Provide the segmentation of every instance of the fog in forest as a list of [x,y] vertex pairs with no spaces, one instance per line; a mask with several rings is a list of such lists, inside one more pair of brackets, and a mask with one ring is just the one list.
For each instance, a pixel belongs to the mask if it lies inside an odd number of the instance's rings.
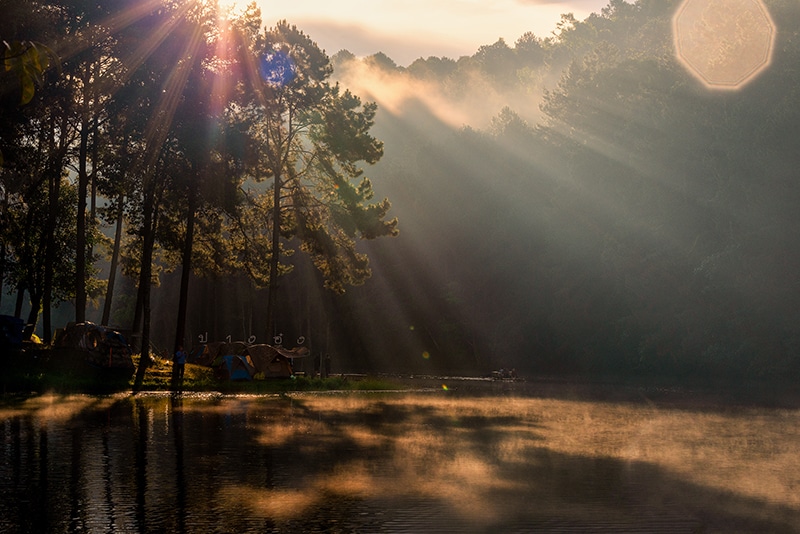
[[[293,346],[301,339],[314,353],[331,355],[335,372],[405,372],[439,374],[486,374],[493,369],[514,368],[521,374],[654,375],[691,379],[751,377],[780,378],[800,371],[800,228],[798,167],[800,33],[800,4],[791,0],[763,0],[772,26],[768,65],[738,85],[710,86],[676,56],[675,17],[683,3],[672,0],[613,1],[601,12],[579,21],[566,15],[551,36],[523,35],[514,43],[497,40],[462,58],[428,57],[402,66],[381,52],[359,58],[345,50],[331,54],[332,80],[378,107],[371,133],[383,143],[383,157],[374,165],[363,165],[377,199],[388,198],[400,234],[358,241],[357,250],[368,255],[371,277],[340,295],[323,288],[321,276],[295,242],[286,241],[297,253],[283,260],[293,269],[280,278],[274,331],[265,332],[266,296],[244,273],[194,273],[189,292],[185,342],[258,339]],[[154,345],[172,349],[181,266],[161,255],[162,271],[152,293]],[[136,280],[118,276],[112,324],[128,329],[136,296]],[[87,310],[88,320],[97,320],[103,305],[100,297]],[[69,304],[59,307],[56,323],[71,320]],[[747,33],[729,38],[730,47],[747,44]],[[13,310],[13,297],[3,295],[3,312]]]

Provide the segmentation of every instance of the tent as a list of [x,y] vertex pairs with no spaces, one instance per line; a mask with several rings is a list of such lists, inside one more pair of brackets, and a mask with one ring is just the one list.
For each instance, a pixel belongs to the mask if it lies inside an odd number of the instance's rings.
[[252,380],[256,371],[250,356],[246,355],[227,354],[220,356],[213,361],[212,366],[218,379],[223,380]]
[[[248,345],[240,341],[227,343],[223,342],[215,342],[204,344],[192,350],[188,361],[201,365],[214,367],[218,378],[234,380],[245,379],[252,379],[255,374],[262,374],[266,378],[275,378],[290,377],[294,374],[292,364],[294,359],[306,357],[310,353],[307,347],[299,347],[290,350],[265,344]],[[247,370],[248,376],[245,376],[243,369]]]
[[273,378],[290,377],[294,374],[292,364],[292,359],[306,357],[309,352],[307,348],[303,347],[289,350],[264,344],[248,346],[246,353],[251,357],[256,369],[258,373],[263,373],[265,378]]
[[241,355],[246,353],[247,345],[243,342],[238,341],[234,342],[213,342],[204,344],[194,348],[189,354],[188,361],[199,365],[210,366],[221,356],[228,355]]
[[57,330],[53,346],[57,348],[78,349],[84,352],[84,358],[86,362],[96,367],[109,369],[130,370],[134,369],[133,361],[131,356],[132,352],[124,337],[118,331],[88,322],[83,323],[70,323],[63,329]]

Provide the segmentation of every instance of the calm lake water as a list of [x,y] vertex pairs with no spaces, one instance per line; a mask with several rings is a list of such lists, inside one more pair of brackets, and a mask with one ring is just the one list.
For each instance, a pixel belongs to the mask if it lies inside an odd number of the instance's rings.
[[639,395],[628,399],[582,399],[580,395],[531,395],[499,390],[476,394],[436,391],[381,393],[297,394],[285,397],[200,395],[43,396],[24,400],[0,399],[0,532],[213,532],[217,533],[306,532],[800,532],[800,409],[716,406]]

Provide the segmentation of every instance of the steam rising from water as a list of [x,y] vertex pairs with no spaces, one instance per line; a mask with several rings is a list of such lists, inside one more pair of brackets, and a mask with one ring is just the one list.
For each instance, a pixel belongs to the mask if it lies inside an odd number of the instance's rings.
[[[648,531],[659,525],[679,531],[730,531],[731,524],[743,531],[789,531],[786,525],[797,524],[800,502],[795,489],[800,480],[797,462],[798,409],[717,407],[681,393],[657,395],[653,401],[593,401],[570,398],[569,386],[562,386],[557,398],[499,395],[474,397],[450,393],[295,394],[288,397],[172,397],[158,396],[103,398],[49,396],[5,404],[0,411],[0,429],[6,440],[0,471],[15,475],[0,478],[0,526],[34,526],[29,531],[54,531],[72,521],[104,526],[104,530],[176,531],[189,526],[206,531],[263,532],[265,523],[286,531],[328,531],[349,524],[353,531],[537,531],[558,526],[563,530]],[[53,505],[45,516],[32,520],[26,509],[48,500]],[[40,496],[30,506],[27,495]]]

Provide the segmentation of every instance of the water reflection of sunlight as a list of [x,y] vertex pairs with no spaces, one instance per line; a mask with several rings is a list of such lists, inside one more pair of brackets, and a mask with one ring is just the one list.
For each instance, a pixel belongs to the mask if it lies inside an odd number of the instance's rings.
[[[354,455],[335,464],[329,472],[317,477],[291,494],[238,487],[229,490],[240,496],[253,490],[248,499],[262,508],[255,511],[273,517],[287,509],[282,502],[307,505],[327,495],[349,498],[418,498],[446,501],[448,507],[471,521],[496,519],[497,504],[487,501],[485,492],[514,489],[514,484],[505,480],[494,465],[498,458],[508,461],[523,461],[523,450],[533,442],[526,424],[511,428],[504,426],[495,430],[498,444],[485,450],[474,443],[470,436],[475,429],[463,423],[454,413],[467,418],[488,417],[487,428],[492,427],[492,414],[498,416],[498,421],[506,421],[507,411],[484,407],[462,411],[454,408],[463,404],[427,399],[421,404],[399,400],[383,400],[379,403],[363,398],[346,397],[333,399],[303,398],[303,416],[278,427],[266,422],[259,427],[258,442],[272,447],[290,444],[309,457],[316,456],[315,450],[338,447],[345,440],[351,449],[367,451],[389,451],[391,463],[377,470],[369,461]],[[359,414],[363,419],[353,421],[352,414]],[[397,421],[392,414],[403,414]]]
[[260,489],[244,486],[232,485],[222,489],[217,497],[221,500],[222,508],[233,510],[247,508],[249,513],[266,518],[282,521],[303,515],[307,510],[319,501],[318,493],[304,490],[276,490]]
[[260,443],[274,445],[294,442],[314,456],[314,449],[341,446],[344,441],[354,450],[388,452],[392,465],[376,472],[367,460],[354,455],[296,489],[302,494],[278,495],[271,493],[255,499],[268,504],[263,512],[271,514],[282,498],[310,503],[317,494],[354,498],[383,496],[390,499],[413,495],[447,502],[448,508],[471,520],[492,520],[507,507],[523,506],[522,501],[499,502],[491,497],[519,491],[526,496],[525,485],[537,482],[507,477],[508,466],[529,464],[534,450],[546,450],[580,458],[612,459],[654,465],[690,483],[800,508],[800,497],[792,489],[800,480],[800,473],[795,465],[798,412],[688,413],[683,411],[624,404],[533,399],[455,400],[433,397],[384,399],[377,405],[367,398],[303,398],[305,416],[279,428],[267,422],[258,427]]
[[680,522],[695,528],[702,517],[713,517],[712,525],[743,519],[756,526],[792,524],[800,512],[800,499],[794,490],[800,482],[796,456],[800,433],[800,411],[735,407],[700,409],[662,403],[608,402],[505,396],[475,398],[433,392],[410,394],[293,395],[286,397],[133,397],[99,398],[53,395],[2,404],[0,418],[7,437],[6,470],[18,465],[56,477],[70,462],[82,465],[76,473],[86,483],[67,499],[86,499],[89,523],[133,527],[134,510],[138,527],[176,526],[161,517],[175,510],[176,489],[185,501],[176,517],[218,526],[217,531],[255,531],[246,526],[269,524],[290,531],[299,525],[342,526],[350,520],[364,531],[390,530],[392,520],[411,532],[449,525],[456,531],[512,530],[557,520],[568,526],[609,525],[619,527]]
[[29,416],[44,423],[59,423],[68,421],[82,412],[90,408],[99,409],[109,406],[117,401],[115,397],[100,398],[83,395],[68,395],[46,394],[39,396],[32,397],[17,405],[0,407],[0,420],[23,416]]

